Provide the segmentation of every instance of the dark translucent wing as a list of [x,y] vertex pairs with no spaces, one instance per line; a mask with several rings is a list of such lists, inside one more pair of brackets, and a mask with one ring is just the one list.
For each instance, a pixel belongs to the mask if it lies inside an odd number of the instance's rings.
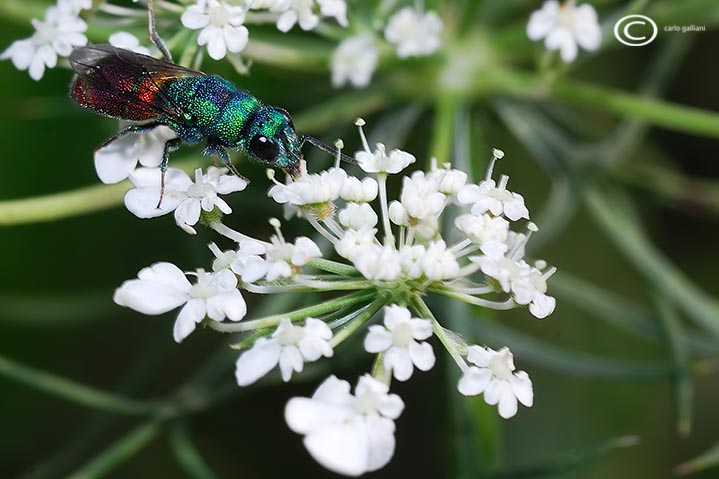
[[176,103],[167,93],[167,89],[171,83],[179,78],[202,75],[203,73],[145,55],[107,45],[92,45],[74,49],[69,58],[72,67],[77,74],[71,86],[70,97],[84,107],[108,116],[136,121],[151,120],[163,115],[182,121],[183,113]]

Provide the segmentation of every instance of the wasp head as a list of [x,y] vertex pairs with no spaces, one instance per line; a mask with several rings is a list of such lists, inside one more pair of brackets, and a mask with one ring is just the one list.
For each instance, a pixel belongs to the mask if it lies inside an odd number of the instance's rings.
[[285,110],[276,107],[264,106],[252,118],[248,127],[248,132],[245,145],[248,153],[255,159],[271,166],[279,168],[294,178],[301,176],[300,164],[303,158],[301,150],[302,141],[295,131],[291,118]]

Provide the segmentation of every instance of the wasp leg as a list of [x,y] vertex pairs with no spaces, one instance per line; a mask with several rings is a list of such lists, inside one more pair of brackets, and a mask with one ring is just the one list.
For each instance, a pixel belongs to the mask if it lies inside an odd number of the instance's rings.
[[234,175],[243,180],[249,183],[249,179],[240,174],[231,161],[226,151],[222,146],[210,144],[208,143],[207,147],[205,148],[204,153],[208,155],[217,155],[220,159],[225,165]]
[[179,138],[174,138],[167,141],[164,148],[162,161],[160,165],[161,175],[161,190],[159,200],[156,208],[160,208],[164,196],[165,186],[165,174],[168,167],[169,159],[169,153],[178,149],[182,142]]
[[96,148],[96,151],[103,148],[107,146],[114,141],[127,135],[133,133],[140,133],[144,132],[149,131],[164,124],[157,122],[150,123],[135,125],[130,125],[126,127],[119,131]]
[[150,38],[153,43],[159,50],[162,54],[165,60],[169,62],[173,62],[171,54],[158,34],[156,29],[154,13],[154,0],[147,0],[148,9],[148,13],[149,33]]

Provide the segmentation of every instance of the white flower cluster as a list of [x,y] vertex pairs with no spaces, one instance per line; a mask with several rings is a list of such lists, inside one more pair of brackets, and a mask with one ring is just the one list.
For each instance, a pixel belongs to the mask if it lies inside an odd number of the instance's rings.
[[320,23],[320,17],[333,18],[343,27],[348,26],[346,0],[252,0],[243,5],[235,5],[223,0],[196,0],[194,4],[187,7],[181,17],[182,25],[191,30],[200,30],[197,40],[199,46],[206,46],[211,59],[219,60],[225,57],[228,51],[232,53],[239,53],[248,45],[249,31],[245,25],[248,10],[265,10],[276,17],[276,27],[283,32],[287,32],[297,24],[304,30],[314,30]]
[[[531,314],[542,319],[553,311],[556,300],[547,294],[547,280],[555,270],[539,260],[532,267],[523,259],[525,246],[536,226],[528,222],[527,234],[511,231],[512,224],[530,219],[522,196],[507,189],[508,176],[492,179],[494,165],[504,154],[495,149],[485,178],[477,184],[468,183],[467,175],[446,165],[404,176],[398,199],[389,201],[386,181],[417,161],[413,155],[378,144],[370,148],[358,119],[363,149],[353,156],[366,177],[351,176],[337,164],[326,171],[304,175],[286,185],[275,180],[267,195],[278,203],[290,206],[316,229],[347,262],[336,262],[323,257],[319,245],[305,236],[288,243],[281,234],[279,220],[270,220],[276,234],[267,242],[251,238],[224,225],[220,213],[230,213],[230,208],[218,195],[243,190],[247,183],[219,168],[195,171],[195,181],[178,169],[168,168],[162,204],[156,207],[160,193],[160,170],[141,167],[129,174],[134,187],[124,197],[127,208],[140,217],[154,217],[174,211],[176,223],[191,234],[199,221],[238,244],[236,249],[223,250],[213,243],[209,245],[214,258],[210,273],[200,269],[186,274],[171,263],[155,263],[116,289],[115,303],[155,316],[181,307],[174,326],[174,339],[181,342],[201,324],[225,332],[252,332],[239,345],[243,350],[236,363],[237,384],[247,387],[277,368],[284,382],[305,370],[305,364],[336,355],[338,346],[350,335],[382,312],[383,323],[370,325],[364,337],[364,350],[376,357],[372,375],[361,376],[353,395],[348,383],[331,375],[310,398],[295,398],[288,402],[285,413],[289,428],[305,436],[304,443],[312,456],[329,470],[355,476],[381,468],[393,457],[395,422],[404,407],[401,398],[388,392],[391,380],[408,381],[416,370],[429,371],[436,362],[432,341],[435,335],[463,373],[457,389],[466,396],[482,394],[488,404],[497,405],[501,418],[514,417],[520,404],[531,407],[533,400],[532,382],[524,371],[515,372],[513,356],[507,348],[496,350],[466,343],[457,335],[449,333],[424,303],[424,295],[438,294],[488,308],[501,309],[527,305]],[[274,294],[306,290],[352,292],[296,311],[246,321],[247,309],[243,294]],[[458,212],[448,236],[441,230],[451,203]],[[197,278],[193,285],[186,276]]]
[[13,42],[0,56],[0,60],[9,59],[18,70],[27,70],[32,79],[39,80],[43,75],[46,68],[54,68],[58,61],[58,57],[68,57],[74,47],[87,44],[87,38],[84,33],[88,25],[79,17],[80,11],[91,8],[91,0],[58,0],[57,4],[48,8],[45,13],[44,20],[33,19],[32,24],[36,32],[29,38]]
[[347,8],[345,0],[255,0],[250,3],[250,9],[265,10],[278,15],[276,25],[280,31],[287,32],[297,24],[304,30],[312,30],[320,24],[320,17],[334,18],[338,24],[344,27],[348,26],[347,13]]
[[[180,9],[179,25],[194,32],[189,41],[206,49],[210,58],[217,60],[241,53],[247,47],[250,35],[247,25],[251,23],[263,23],[271,19],[280,31],[287,32],[297,25],[304,31],[317,29],[324,19],[330,19],[343,28],[349,25],[346,0],[248,0],[244,1],[218,0],[195,0]],[[342,39],[331,56],[331,84],[338,88],[348,83],[358,88],[368,85],[379,61],[379,37],[383,36],[386,41],[395,48],[397,56],[401,59],[432,54],[440,48],[443,23],[435,11],[423,12],[420,6],[402,8],[387,19],[386,24],[354,29],[360,33]],[[19,70],[28,70],[33,79],[41,79],[45,69],[56,67],[59,56],[68,57],[74,47],[87,44],[86,23],[78,17],[81,11],[94,8],[91,0],[58,0],[58,4],[47,9],[45,21],[31,20],[36,32],[31,38],[16,41],[0,55],[0,59],[11,59]],[[110,37],[111,45],[150,55],[150,50],[140,44],[131,33],[117,32]],[[178,15],[178,10],[169,4],[158,3],[156,15]],[[100,13],[123,17],[127,15],[128,9],[107,7],[98,9]],[[134,14],[122,19],[124,24],[130,24],[143,16]],[[232,57],[231,61],[238,69],[246,67],[239,57]]]
[[[401,59],[410,57],[431,55],[440,48],[443,23],[435,11],[424,12],[414,7],[404,7],[390,17],[384,29],[384,39],[395,47],[397,56]],[[331,64],[333,86],[340,87],[348,83],[355,87],[360,88],[369,85],[373,73],[377,66],[379,58],[379,51],[374,33],[367,31],[344,39],[334,51]]]
[[595,9],[590,4],[576,5],[574,0],[569,0],[561,4],[555,0],[549,0],[538,10],[532,13],[526,28],[528,37],[534,41],[544,39],[545,48],[550,51],[559,50],[562,60],[567,63],[571,63],[576,59],[578,52],[578,46],[588,51],[593,51],[599,48],[602,38],[602,34]]

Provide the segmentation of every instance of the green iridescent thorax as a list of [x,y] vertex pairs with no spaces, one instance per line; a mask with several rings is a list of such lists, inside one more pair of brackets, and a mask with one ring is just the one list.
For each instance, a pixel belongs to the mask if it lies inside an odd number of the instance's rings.
[[[255,116],[251,118],[244,135],[246,142],[244,146],[248,153],[256,159],[282,169],[291,174],[297,173],[302,156],[301,150],[302,140],[297,134],[287,112],[276,107],[264,106],[256,112]],[[263,137],[275,143],[277,147],[276,154],[273,159],[259,151],[254,151],[257,139]]]
[[[169,96],[184,113],[184,118],[188,134],[194,134],[193,130],[214,141],[224,146],[233,147],[240,146],[244,139],[243,132],[249,120],[255,115],[262,105],[256,98],[243,90],[239,89],[230,82],[216,75],[205,75],[194,77],[182,78],[175,81],[169,88]],[[183,131],[177,131],[181,138]]]

